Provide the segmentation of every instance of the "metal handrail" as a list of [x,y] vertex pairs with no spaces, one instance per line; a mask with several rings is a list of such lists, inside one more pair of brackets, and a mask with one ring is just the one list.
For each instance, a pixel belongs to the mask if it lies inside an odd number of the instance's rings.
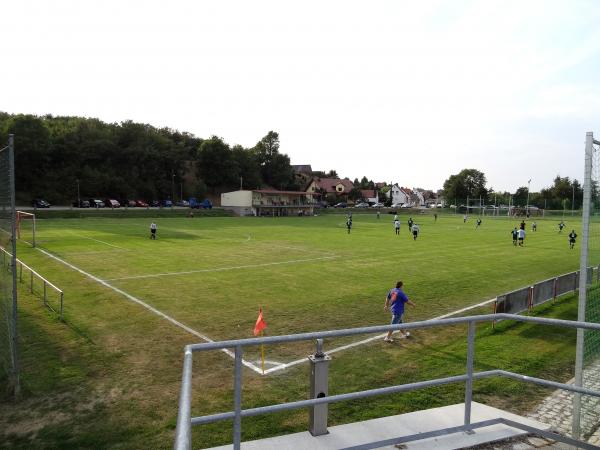
[[[63,320],[63,314],[64,292],[59,288],[42,276],[39,273],[17,258],[16,261],[17,265],[19,265],[19,281],[22,282],[23,280],[23,267],[30,271],[30,292],[34,293],[33,292],[33,283],[34,275],[43,282],[43,296],[42,298],[45,306],[46,306],[53,311],[58,313],[61,320]],[[53,289],[59,294],[60,298],[60,306],[58,312],[53,309],[51,305],[48,304],[46,292],[47,286]],[[0,246],[0,251],[12,258],[12,254],[4,248]]]
[[[600,392],[581,387],[528,376],[499,369],[473,373],[475,330],[475,323],[502,320],[512,320],[539,324],[600,331],[600,324],[565,320],[524,316],[501,313],[465,317],[429,320],[409,323],[304,333],[292,335],[262,337],[187,345],[184,350],[184,359],[175,442],[174,446],[175,450],[191,450],[191,426],[233,419],[233,441],[234,449],[239,449],[241,444],[241,418],[245,417],[342,401],[353,400],[370,396],[409,391],[435,386],[461,382],[465,382],[465,409],[464,426],[466,430],[475,425],[470,423],[471,417],[472,388],[473,380],[497,376],[502,376],[555,388],[592,396],[600,397]],[[417,329],[462,324],[469,324],[467,355],[467,370],[465,374],[449,377],[356,392],[266,406],[241,410],[241,385],[242,367],[241,360],[244,347],[262,344],[273,344],[365,334],[383,333],[388,331]],[[199,417],[191,417],[192,377],[193,352],[198,352],[225,349],[234,347],[236,359],[234,374],[234,411]]]

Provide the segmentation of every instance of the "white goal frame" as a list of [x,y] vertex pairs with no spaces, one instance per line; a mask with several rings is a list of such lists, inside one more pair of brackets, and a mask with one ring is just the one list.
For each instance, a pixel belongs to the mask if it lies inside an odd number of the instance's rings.
[[16,211],[16,229],[17,239],[21,239],[21,224],[23,220],[32,220],[32,235],[31,242],[24,240],[24,242],[30,243],[34,248],[36,245],[36,218],[35,214],[27,212],[21,211]]

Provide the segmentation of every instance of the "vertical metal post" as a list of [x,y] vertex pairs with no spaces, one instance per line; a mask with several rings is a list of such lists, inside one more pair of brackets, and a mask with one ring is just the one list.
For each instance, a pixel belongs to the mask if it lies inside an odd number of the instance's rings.
[[234,412],[235,414],[233,426],[233,444],[234,450],[240,450],[241,446],[241,413],[242,393],[241,389],[242,379],[242,360],[243,348],[240,344],[235,347],[235,360],[234,383]]
[[464,421],[464,425],[467,426],[471,424],[471,408],[472,400],[473,378],[474,353],[475,331],[475,321],[470,321],[468,325],[468,336],[467,365],[467,379],[465,389],[465,400]]
[[[580,260],[580,286],[578,298],[578,321],[585,321],[587,286],[587,268],[589,233],[589,223],[591,196],[591,181],[593,146],[593,132],[587,132],[586,137],[584,177],[584,186],[582,222],[582,238]],[[583,385],[583,369],[584,329],[577,328],[576,352],[575,375],[575,381],[574,385],[580,387]],[[572,431],[572,437],[579,440],[580,434],[581,394],[575,392],[573,400]]]
[[12,237],[11,241],[12,247],[11,270],[12,282],[12,312],[11,335],[11,343],[14,394],[17,398],[20,394],[20,372],[18,356],[18,328],[17,323],[18,319],[17,308],[17,286],[16,271],[17,257],[16,234],[16,215],[15,192],[14,155],[14,135],[9,134],[8,140],[9,162],[9,175],[11,210],[11,227]]
[[[316,339],[316,349],[315,354],[309,356],[310,370],[310,399],[322,398],[328,396],[328,369],[331,358],[323,352],[323,339]],[[328,434],[327,424],[328,420],[328,404],[321,404],[309,408],[309,432],[314,436],[318,436]]]
[[178,412],[174,450],[191,450],[192,446],[191,429],[191,409],[193,353],[188,346],[186,346],[184,356],[183,370]]

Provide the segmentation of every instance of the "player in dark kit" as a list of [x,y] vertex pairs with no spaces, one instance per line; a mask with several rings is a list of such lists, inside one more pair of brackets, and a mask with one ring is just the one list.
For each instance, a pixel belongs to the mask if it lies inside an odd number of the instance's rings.
[[350,234],[352,226],[352,218],[350,217],[348,217],[346,222],[347,232],[349,234]]
[[574,249],[574,248],[576,241],[577,235],[573,229],[570,234],[567,236],[569,237],[569,241],[570,249]]
[[513,241],[513,245],[516,246],[517,246],[518,232],[516,226],[511,232]]
[[525,228],[526,226],[525,221],[522,221],[520,225],[520,229],[523,230],[527,229]]
[[408,226],[409,232],[411,232],[414,221],[413,220],[411,216],[408,220]]
[[562,221],[561,221],[558,226],[559,226],[559,233],[562,233],[562,231],[565,226],[564,222]]
[[480,224],[481,226],[482,221],[479,217],[476,222],[476,229],[479,228]]

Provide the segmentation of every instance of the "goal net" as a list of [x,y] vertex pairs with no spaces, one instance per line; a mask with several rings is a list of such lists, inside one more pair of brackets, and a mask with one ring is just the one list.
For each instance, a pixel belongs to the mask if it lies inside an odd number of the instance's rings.
[[22,211],[16,211],[16,230],[17,238],[35,247],[36,243],[36,219],[35,214]]

